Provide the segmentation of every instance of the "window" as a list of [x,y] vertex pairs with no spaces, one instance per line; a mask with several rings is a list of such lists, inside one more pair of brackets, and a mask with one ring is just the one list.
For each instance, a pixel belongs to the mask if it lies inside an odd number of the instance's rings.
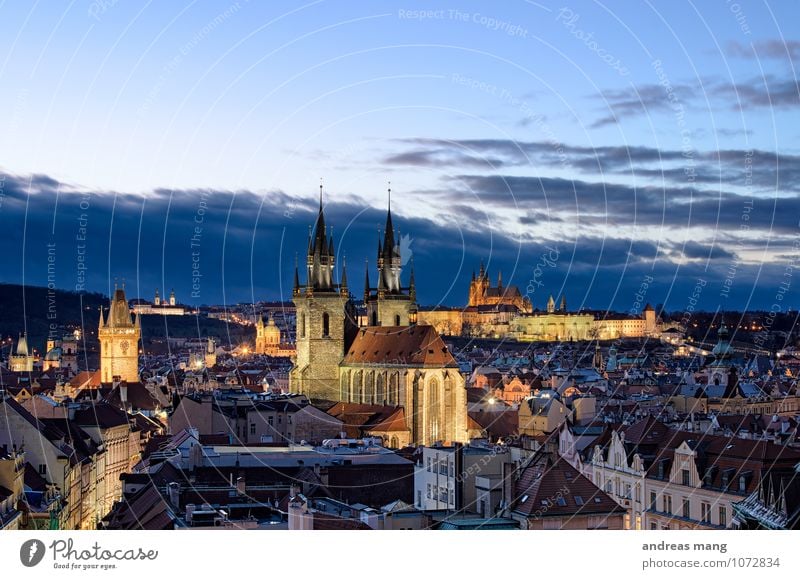
[[298,330],[301,338],[305,338],[306,334],[306,321],[305,314],[301,312],[298,318]]
[[685,487],[690,485],[690,471],[687,469],[682,469],[682,483]]
[[292,415],[287,415],[287,424],[292,424]]
[[441,501],[447,503],[448,501],[448,489],[445,487],[440,487],[440,497]]
[[399,315],[395,315],[395,326],[400,326],[401,324],[400,316]]
[[422,506],[422,491],[417,491],[417,504],[418,508],[421,508]]
[[274,422],[274,417],[272,416],[268,416],[268,424],[269,426],[273,426]]
[[453,491],[451,491],[449,497],[449,501],[450,505],[454,505],[455,492]]
[[454,477],[455,476],[454,469],[454,462],[450,462],[449,465],[449,475],[450,477]]
[[278,424],[281,424],[282,420],[282,416],[280,415],[278,415],[277,418]]
[[701,505],[701,518],[704,523],[711,523],[711,504],[703,502]]
[[573,497],[577,506],[583,506],[584,502],[584,500],[582,496],[577,495]]
[[690,500],[684,497],[683,502],[683,517],[688,519],[691,518],[690,513]]
[[40,464],[38,468],[38,470],[39,474],[43,476],[47,474],[46,473],[47,469],[46,464]]
[[432,498],[432,488],[431,484],[427,484],[427,498],[430,499]]
[[743,494],[746,490],[746,477],[742,474],[739,478],[739,492]]
[[626,483],[625,486],[625,498],[630,499],[632,498],[632,491],[630,483]]
[[725,506],[719,506],[719,525],[725,527],[727,527],[727,510]]
[[330,333],[330,320],[329,315],[326,311],[323,315],[322,322],[323,320],[322,335],[324,337],[329,337]]
[[663,495],[663,510],[665,513],[672,514],[672,499],[671,495]]
[[650,510],[654,510],[653,511],[657,510],[657,506],[656,502],[657,500],[657,496],[655,492],[651,492],[650,495]]
[[651,522],[650,525],[650,529],[653,530],[657,530],[657,523],[655,522]]
[[250,426],[250,433],[251,435],[255,435],[256,433],[256,425],[255,423],[251,423]]
[[[432,461],[430,457],[428,457],[427,460],[427,471],[430,472],[432,471],[431,465],[432,467]],[[430,493],[429,494],[430,496]]]
[[567,505],[565,498],[562,496],[558,497],[557,496],[556,502],[558,506],[562,506],[563,507]]

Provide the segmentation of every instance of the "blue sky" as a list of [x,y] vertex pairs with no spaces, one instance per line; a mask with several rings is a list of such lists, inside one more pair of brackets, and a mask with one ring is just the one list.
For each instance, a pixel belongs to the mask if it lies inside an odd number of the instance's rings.
[[83,193],[92,196],[91,289],[106,290],[114,277],[135,278],[147,298],[155,286],[174,287],[189,302],[190,225],[204,190],[213,191],[214,220],[204,232],[203,261],[209,272],[201,303],[281,297],[296,252],[301,250],[320,176],[326,180],[326,199],[353,269],[349,278],[362,280],[364,258],[372,258],[388,180],[392,180],[395,213],[412,241],[423,303],[463,303],[469,275],[481,258],[526,290],[542,252],[557,243],[561,259],[546,272],[546,289],[535,286],[534,305],[542,306],[548,293],[566,293],[572,306],[627,308],[645,277],[654,277],[647,300],[683,310],[699,275],[708,282],[701,303],[707,309],[768,308],[775,302],[776,285],[797,251],[800,168],[797,73],[799,8],[793,3],[739,2],[568,3],[248,2],[76,2],[0,3],[0,108],[0,171],[5,176],[0,221],[6,231],[7,281],[41,284],[46,241],[59,243],[59,286],[75,286],[75,220]]

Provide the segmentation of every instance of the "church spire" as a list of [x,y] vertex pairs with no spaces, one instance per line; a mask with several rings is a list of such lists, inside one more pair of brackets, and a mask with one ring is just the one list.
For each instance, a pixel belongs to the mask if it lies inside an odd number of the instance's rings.
[[312,290],[329,291],[334,290],[333,277],[333,270],[335,262],[333,241],[332,236],[328,238],[324,214],[322,182],[320,185],[320,198],[319,211],[313,232],[310,229],[307,263],[308,270],[307,287]]
[[388,204],[386,222],[384,233],[383,252],[385,258],[390,259],[394,257],[395,249],[395,239],[391,211],[391,186],[389,182],[388,193]]
[[293,293],[298,294],[300,290],[299,274],[298,265],[298,256],[296,252],[295,257],[295,267],[294,274]]
[[346,256],[343,256],[342,263],[342,274],[340,288],[340,294],[346,298],[348,294],[348,286],[346,270]]

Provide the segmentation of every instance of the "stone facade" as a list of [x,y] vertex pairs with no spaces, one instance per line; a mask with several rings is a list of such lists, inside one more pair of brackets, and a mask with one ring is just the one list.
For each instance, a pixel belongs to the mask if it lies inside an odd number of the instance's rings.
[[101,383],[112,383],[117,376],[121,381],[132,382],[139,382],[138,358],[139,354],[139,343],[141,336],[141,329],[138,314],[135,318],[135,322],[131,320],[131,313],[124,292],[124,288],[117,288],[111,302],[107,318],[100,311],[100,320],[98,334],[101,350]]

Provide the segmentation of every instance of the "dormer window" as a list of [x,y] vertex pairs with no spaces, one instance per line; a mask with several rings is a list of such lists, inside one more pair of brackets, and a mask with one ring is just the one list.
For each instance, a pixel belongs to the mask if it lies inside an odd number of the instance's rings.
[[746,491],[746,487],[747,483],[745,475],[740,475],[739,480],[739,491],[740,493],[744,493]]

